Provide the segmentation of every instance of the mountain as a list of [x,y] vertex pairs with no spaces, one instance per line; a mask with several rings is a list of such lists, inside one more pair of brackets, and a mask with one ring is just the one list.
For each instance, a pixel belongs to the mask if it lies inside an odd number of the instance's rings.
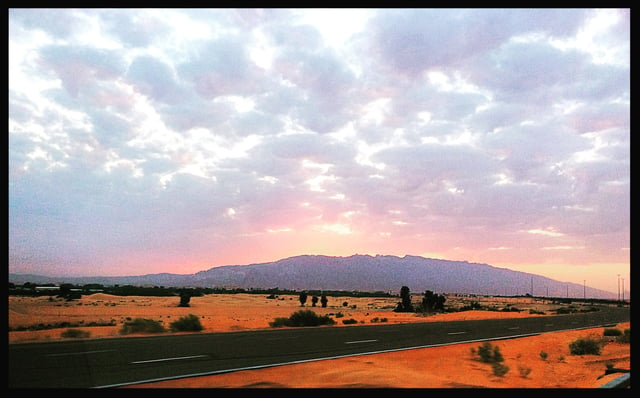
[[173,287],[226,287],[251,288],[272,288],[304,290],[387,291],[398,293],[402,286],[408,286],[413,293],[423,293],[426,289],[438,293],[485,294],[494,295],[523,295],[528,293],[537,296],[564,297],[614,299],[614,293],[573,283],[558,281],[539,275],[506,269],[484,264],[426,258],[417,256],[357,255],[346,257],[337,257],[317,255],[304,255],[282,259],[274,262],[243,265],[230,265],[214,267],[194,274],[176,274],[166,273],[135,276],[107,277],[53,277],[19,274],[9,274],[9,281],[15,283],[66,283],[83,284],[96,283],[106,285],[145,285]]

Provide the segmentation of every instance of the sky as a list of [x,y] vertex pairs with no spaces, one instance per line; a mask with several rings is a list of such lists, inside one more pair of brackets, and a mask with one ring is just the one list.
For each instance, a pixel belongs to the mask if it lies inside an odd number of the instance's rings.
[[621,278],[630,290],[630,9],[511,9],[9,9],[9,25],[9,272],[58,276],[123,276],[165,272],[187,274],[219,266],[266,262],[303,254],[346,256],[356,254],[411,255],[488,264],[616,292]]

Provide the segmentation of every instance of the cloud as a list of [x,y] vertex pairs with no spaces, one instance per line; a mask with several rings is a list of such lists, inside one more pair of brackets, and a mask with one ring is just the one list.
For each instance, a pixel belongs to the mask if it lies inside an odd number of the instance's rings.
[[630,232],[630,12],[616,9],[354,9],[346,11],[327,9],[202,9],[60,10],[16,9],[9,12],[9,154],[10,270],[53,270],[81,274],[126,264],[128,270],[165,271],[271,259],[263,256],[315,253],[346,254],[381,251],[398,255],[432,253],[478,262],[578,264],[584,260],[627,264]]
[[42,69],[53,71],[61,81],[66,90],[73,96],[77,96],[81,88],[88,84],[92,84],[96,81],[110,79],[120,75],[124,70],[124,62],[115,50],[102,49],[85,46],[53,45],[49,45],[40,50],[40,62]]

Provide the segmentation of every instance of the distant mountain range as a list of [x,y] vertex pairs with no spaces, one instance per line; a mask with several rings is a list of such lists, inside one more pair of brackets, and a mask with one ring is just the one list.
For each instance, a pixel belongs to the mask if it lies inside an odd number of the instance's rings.
[[616,299],[614,293],[574,283],[558,281],[539,275],[506,269],[484,264],[426,258],[417,256],[357,255],[346,257],[337,257],[317,255],[302,255],[271,262],[246,265],[233,265],[219,266],[192,274],[178,274],[164,273],[135,276],[103,277],[53,277],[25,274],[9,274],[9,282],[20,284],[27,282],[38,283],[57,283],[153,286],[178,287],[208,287],[273,288],[303,290],[381,291],[398,293],[402,286],[408,286],[412,293],[423,293],[426,289],[438,293],[485,294],[490,295],[524,295],[583,298]]

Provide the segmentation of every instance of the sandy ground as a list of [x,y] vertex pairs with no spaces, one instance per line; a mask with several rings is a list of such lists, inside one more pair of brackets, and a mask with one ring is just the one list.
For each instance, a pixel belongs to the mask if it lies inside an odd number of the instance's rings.
[[[600,355],[570,355],[569,344],[579,337],[603,338],[603,327],[576,331],[547,333],[539,336],[491,342],[499,348],[510,371],[502,377],[495,376],[490,365],[479,362],[471,353],[480,343],[471,343],[328,360],[132,386],[136,388],[590,388],[597,387],[619,376],[615,373],[601,378],[608,363],[617,368],[630,369],[630,345],[607,341]],[[136,318],[155,319],[168,327],[170,322],[189,314],[198,315],[206,332],[221,332],[264,329],[277,317],[286,317],[301,309],[297,296],[279,296],[275,299],[267,299],[265,295],[236,294],[193,297],[188,308],[178,307],[179,297],[163,297],[115,296],[98,293],[71,302],[45,297],[9,297],[9,328],[64,322],[85,325],[91,322],[106,323],[113,322],[113,326],[77,327],[90,333],[90,338],[118,337],[123,322]],[[469,311],[428,316],[392,312],[399,298],[375,298],[329,297],[328,308],[312,307],[310,297],[305,306],[321,315],[332,315],[337,322],[334,327],[355,327],[359,324],[380,324],[536,316],[527,312]],[[9,331],[9,343],[64,340],[60,335],[67,327],[36,331]],[[533,308],[539,311],[547,311],[554,307],[551,303],[526,299],[512,300],[508,304],[521,309]],[[465,298],[450,298],[446,304],[469,301]],[[343,319],[356,319],[357,325],[343,325]],[[622,330],[630,327],[630,322],[616,326]],[[494,299],[499,307],[505,305],[502,299]]]

